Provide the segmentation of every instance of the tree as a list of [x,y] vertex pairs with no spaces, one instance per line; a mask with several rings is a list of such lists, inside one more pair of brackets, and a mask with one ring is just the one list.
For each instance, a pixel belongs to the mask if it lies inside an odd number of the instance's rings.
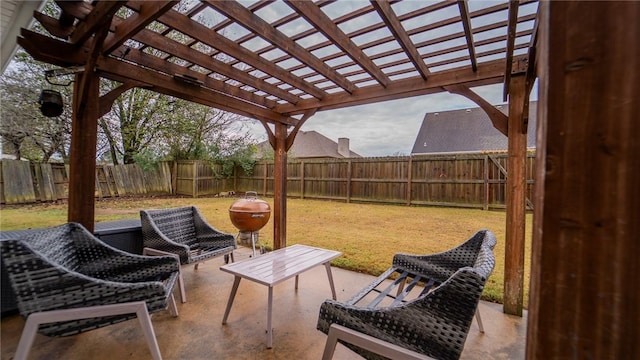
[[168,147],[167,158],[175,160],[208,160],[223,164],[223,175],[228,176],[233,173],[233,168],[238,165],[243,167],[249,174],[252,169],[256,150],[254,142],[249,132],[243,125],[241,116],[179,99],[177,99],[171,103],[171,110],[164,121],[161,136]]
[[[3,139],[3,151],[13,153],[16,157],[38,162],[47,162],[56,154],[66,161],[70,139],[71,117],[70,100],[72,90],[70,86],[48,84],[45,78],[45,71],[50,70],[51,66],[34,60],[24,52],[19,52],[16,56],[13,64],[3,75],[0,79],[0,94],[2,95],[0,133]],[[38,97],[42,89],[53,89],[58,91],[62,94],[65,107],[64,112],[59,117],[51,118],[43,116],[39,110]]]
[[[111,112],[100,119],[99,125],[108,143],[108,154],[114,164],[118,164],[120,159],[126,164],[134,163],[136,156],[145,150],[153,148],[157,133],[162,125],[163,118],[170,110],[170,100],[167,96],[144,89],[138,88],[132,88],[117,98]],[[116,87],[115,83],[106,82],[108,87]]]

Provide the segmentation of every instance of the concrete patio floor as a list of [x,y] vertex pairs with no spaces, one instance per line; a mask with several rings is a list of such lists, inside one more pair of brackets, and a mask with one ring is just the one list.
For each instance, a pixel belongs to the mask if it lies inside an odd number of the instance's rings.
[[[163,359],[320,359],[327,336],[315,328],[320,304],[332,295],[324,267],[320,266],[302,274],[297,292],[292,279],[274,287],[273,324],[274,332],[273,349],[266,349],[267,287],[242,279],[226,325],[221,324],[228,297],[233,283],[233,275],[218,270],[224,260],[217,258],[200,265],[197,271],[190,267],[183,267],[188,302],[181,304],[177,293],[179,316],[174,318],[166,311],[153,314],[152,320]],[[37,335],[29,359],[54,359],[129,360],[150,359],[150,354],[138,322],[136,319],[66,338],[53,338]],[[526,331],[526,317],[520,318],[503,314],[501,305],[481,301],[480,307],[485,333],[480,333],[475,319],[465,343],[462,359],[524,359]],[[2,318],[0,326],[1,359],[12,360],[25,322],[19,314]],[[333,274],[338,300],[346,300],[371,281],[374,277],[333,267]],[[362,359],[338,343],[334,359]],[[250,249],[240,246],[235,256],[236,261],[247,259],[251,253]]]

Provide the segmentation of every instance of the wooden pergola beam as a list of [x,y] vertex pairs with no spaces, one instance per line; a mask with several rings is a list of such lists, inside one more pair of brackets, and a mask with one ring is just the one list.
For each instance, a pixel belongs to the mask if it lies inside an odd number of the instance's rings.
[[288,126],[293,126],[299,121],[264,108],[260,108],[254,105],[232,97],[228,95],[190,84],[177,80],[167,75],[109,58],[100,58],[98,64],[98,68],[100,72],[101,76],[118,81],[122,81],[122,79],[136,79],[148,86],[152,86],[154,91],[181,98],[235,113],[244,116],[262,119],[274,123],[282,123]]
[[133,39],[178,58],[183,59],[220,74],[278,97],[292,103],[296,103],[300,98],[282,89],[270,84],[228,64],[197,51],[194,51],[189,47],[176,41],[160,35],[148,29],[143,29],[134,36]]
[[394,36],[400,45],[404,50],[413,64],[424,80],[426,80],[430,73],[428,68],[424,61],[391,7],[391,4],[386,0],[377,0],[370,2]]
[[207,3],[212,7],[224,14],[235,19],[239,23],[257,33],[262,34],[268,38],[276,45],[284,51],[290,54],[345,90],[349,93],[354,93],[355,87],[350,81],[309,52],[301,46],[286,36],[261,18],[242,6],[235,2],[229,1],[216,1],[208,0]]
[[274,108],[277,104],[275,101],[259,96],[252,92],[245,90],[238,86],[233,85],[198,72],[173,63],[167,62],[156,56],[151,55],[136,49],[130,49],[124,58],[139,64],[145,64],[145,67],[173,77],[176,74],[189,76],[187,77],[201,83],[203,87],[238,98],[258,106],[270,109]]
[[515,41],[515,37],[518,20],[518,12],[519,8],[518,4],[519,0],[510,0],[508,10],[507,44],[506,48],[505,75],[503,93],[503,101],[507,101],[510,90],[510,79],[512,71],[513,53]]
[[70,42],[74,44],[82,44],[95,34],[99,29],[103,28],[109,24],[115,14],[125,3],[122,1],[100,1],[79,25],[75,29],[70,36]]
[[136,33],[151,23],[180,1],[177,0],[163,1],[154,0],[156,1],[145,1],[140,4],[138,12],[137,12],[118,24],[114,33],[113,33],[107,38],[103,47],[103,53],[110,53],[116,49]]
[[53,39],[45,35],[34,32],[23,28],[20,35],[17,39],[17,44],[27,51],[34,59],[54,65],[64,67],[78,66],[85,64],[87,55],[83,48],[78,47],[66,42]]
[[475,53],[475,47],[473,37],[473,33],[471,29],[471,22],[468,9],[467,0],[458,0],[459,8],[464,31],[471,64],[473,71],[477,71],[477,61]]
[[[309,83],[291,75],[291,72],[274,65],[272,62],[242,47],[237,47],[235,43],[217,32],[205,26],[198,23],[194,23],[191,19],[175,11],[169,11],[158,20],[163,23],[195,39],[200,42],[225,53],[255,68],[279,79],[321,100],[327,93]],[[289,101],[295,103],[295,99]]]
[[366,71],[384,87],[388,85],[390,81],[386,74],[384,74],[374,62],[349,38],[339,28],[319,7],[312,2],[307,0],[299,1],[294,1],[288,0],[287,4],[299,13],[308,22],[349,56],[352,60]]
[[274,101],[254,94],[239,87],[217,79],[207,75],[164,60],[156,56],[151,55],[136,49],[129,49],[123,59],[129,60],[139,64],[143,64],[148,68],[172,76],[176,74],[185,75],[194,80],[201,83],[205,87],[243,100],[259,106],[271,109],[278,104]]
[[466,86],[461,84],[452,85],[442,87],[449,92],[461,95],[476,103],[481,108],[482,108],[489,117],[494,127],[507,137],[508,135],[508,131],[509,121],[508,116],[503,113],[494,106],[474,92]]
[[322,110],[341,108],[349,106],[396,99],[433,93],[442,91],[442,87],[449,85],[465,84],[470,87],[502,82],[504,75],[504,60],[497,60],[480,64],[476,72],[452,70],[431,75],[428,82],[418,78],[395,81],[386,88],[379,86],[369,86],[361,88],[348,97],[340,94],[332,94],[327,96],[322,100],[309,99],[300,101],[297,105],[279,105],[273,110],[286,114],[301,114],[307,110],[315,108]]

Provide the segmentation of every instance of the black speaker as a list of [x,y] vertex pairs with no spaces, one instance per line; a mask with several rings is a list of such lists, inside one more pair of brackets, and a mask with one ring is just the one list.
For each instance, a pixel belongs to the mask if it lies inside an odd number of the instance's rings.
[[38,102],[40,105],[40,109],[43,115],[49,117],[56,117],[62,114],[63,110],[63,102],[61,94],[58,91],[45,89],[41,93],[39,97]]

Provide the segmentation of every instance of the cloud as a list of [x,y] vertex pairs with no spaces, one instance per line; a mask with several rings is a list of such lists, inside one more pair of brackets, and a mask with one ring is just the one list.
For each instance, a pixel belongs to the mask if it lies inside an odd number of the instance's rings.
[[[335,141],[339,138],[344,137],[349,138],[351,150],[365,157],[401,155],[409,155],[422,122],[426,113],[476,107],[477,105],[463,96],[443,92],[434,94],[334,110],[319,112],[311,118],[302,126],[301,130],[306,131],[315,130]],[[497,84],[474,88],[473,90],[492,104],[502,104],[503,84]],[[262,141],[267,139],[264,127],[257,121],[252,121],[248,123],[252,133],[257,140]],[[537,91],[535,86],[531,96],[532,101],[536,99]]]

